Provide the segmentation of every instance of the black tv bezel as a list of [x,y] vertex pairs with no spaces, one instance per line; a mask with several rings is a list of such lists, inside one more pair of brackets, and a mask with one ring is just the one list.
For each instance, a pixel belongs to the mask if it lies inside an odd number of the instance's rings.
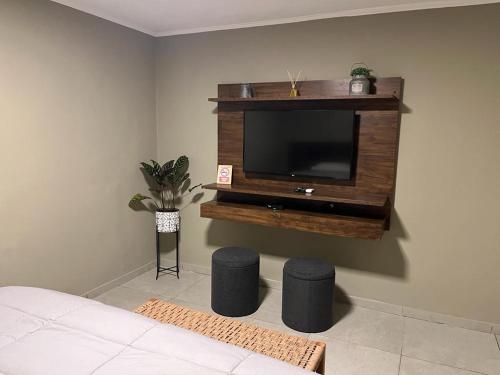
[[[243,159],[242,168],[244,173],[247,178],[271,178],[289,181],[316,182],[314,181],[326,182],[330,181],[332,182],[348,184],[352,183],[354,179],[357,160],[358,119],[355,110],[345,109],[265,109],[249,109],[243,111]],[[247,170],[245,166],[245,162],[246,144],[245,140],[246,134],[246,112],[255,112],[257,111],[262,112],[282,112],[305,111],[335,111],[352,112],[353,116],[352,137],[351,167],[350,169],[349,178],[340,178],[321,176],[317,176],[294,174],[290,174],[266,172]]]

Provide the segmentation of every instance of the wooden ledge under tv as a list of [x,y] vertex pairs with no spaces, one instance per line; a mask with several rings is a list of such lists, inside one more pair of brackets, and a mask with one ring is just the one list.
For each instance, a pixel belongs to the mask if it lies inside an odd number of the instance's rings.
[[[240,84],[218,84],[218,97],[209,100],[218,103],[218,164],[233,164],[233,185],[208,184],[203,188],[217,191],[215,200],[203,203],[200,209],[201,217],[244,222],[268,226],[293,229],[330,235],[368,239],[380,239],[385,231],[390,229],[390,219],[395,183],[400,123],[400,106],[402,86],[402,79],[397,77],[375,79],[372,83],[372,94],[360,96],[349,96],[349,80],[309,81],[300,82],[298,87],[301,97],[289,98],[290,82],[251,83],[254,96],[250,98],[239,98]],[[257,109],[353,109],[356,115],[356,158],[352,180],[346,182],[321,179],[308,179],[278,178],[245,174],[243,170],[243,133],[244,111]],[[294,191],[299,185],[315,188],[313,195],[298,194]],[[283,206],[282,210],[267,209],[267,204],[278,204]]]

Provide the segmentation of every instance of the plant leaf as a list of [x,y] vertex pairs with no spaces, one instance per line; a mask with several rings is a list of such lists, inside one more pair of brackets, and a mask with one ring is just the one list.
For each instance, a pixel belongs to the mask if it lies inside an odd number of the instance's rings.
[[165,175],[169,173],[165,173],[167,171],[173,170],[172,169],[174,165],[174,160],[171,160],[169,161],[164,164],[163,163],[162,170],[163,170],[165,174]]
[[151,159],[150,161],[151,161],[153,167],[154,173],[155,176],[159,176],[160,172],[162,168],[160,164],[156,161]]
[[175,181],[175,174],[173,169],[166,177],[168,182],[172,185],[174,185]]
[[175,183],[179,186],[185,181],[189,178],[189,174],[187,173],[185,174],[176,174],[175,177]]
[[174,171],[176,175],[183,175],[187,172],[189,165],[189,158],[183,155],[178,158],[174,165]]
[[147,174],[153,177],[154,177],[154,170],[153,166],[149,165],[148,163],[142,162],[140,164],[143,168]]
[[163,173],[162,166],[156,161],[151,159],[152,166],[153,170],[153,176],[155,180],[158,185],[164,185],[165,174]]
[[174,169],[173,170],[174,160],[171,160],[167,162],[161,167],[161,172],[162,182],[166,177],[168,180],[168,176],[172,174]]
[[137,193],[130,199],[129,204],[143,201],[144,200],[151,199],[152,201],[152,198],[148,196],[145,196],[139,193]]
[[354,76],[359,75],[368,77],[373,70],[363,67],[359,67],[354,69],[351,71],[351,76]]
[[[202,183],[198,184],[188,189],[188,190],[190,193],[197,188],[203,185],[201,184]],[[201,194],[203,194],[202,192]]]

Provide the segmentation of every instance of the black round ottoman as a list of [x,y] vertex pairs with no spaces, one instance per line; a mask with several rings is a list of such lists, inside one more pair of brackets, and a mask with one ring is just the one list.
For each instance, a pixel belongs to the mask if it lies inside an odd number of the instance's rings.
[[335,278],[335,269],[333,265],[318,259],[310,258],[292,258],[285,263],[283,273],[282,321],[289,327],[300,332],[313,333],[327,331],[333,324],[333,297]]
[[254,250],[238,247],[225,247],[214,252],[212,256],[211,304],[213,311],[221,315],[232,317],[238,317],[252,314],[257,310],[258,306],[259,284],[259,256]]

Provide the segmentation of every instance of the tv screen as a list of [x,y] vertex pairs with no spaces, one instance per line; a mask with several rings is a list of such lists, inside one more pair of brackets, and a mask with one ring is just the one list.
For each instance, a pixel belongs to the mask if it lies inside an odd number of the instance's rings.
[[353,167],[355,128],[354,111],[346,110],[289,110],[271,111],[257,110],[245,112],[244,123],[244,171],[259,174],[281,175],[293,177],[320,178],[329,178],[339,180],[350,180]]

